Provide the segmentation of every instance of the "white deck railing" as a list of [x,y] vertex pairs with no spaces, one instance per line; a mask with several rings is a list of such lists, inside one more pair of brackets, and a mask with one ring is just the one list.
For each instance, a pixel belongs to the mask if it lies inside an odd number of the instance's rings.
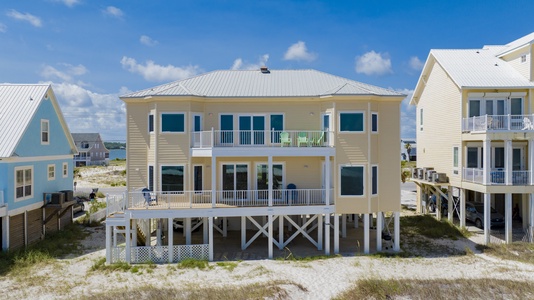
[[[484,183],[483,180],[484,169],[480,168],[463,168],[463,180],[465,181],[482,184]],[[532,176],[531,171],[527,170],[519,170],[517,171],[513,170],[511,176],[511,185],[530,185],[530,177]],[[503,185],[507,183],[507,169],[492,169],[489,174],[488,185]]]
[[[203,208],[247,207],[256,207],[269,206],[268,194],[268,190],[239,190],[223,191],[219,190],[215,192],[215,202],[213,202],[212,193],[211,189],[202,191],[166,192],[145,192],[139,191],[129,192],[127,199],[124,203],[107,203],[114,207],[113,210],[124,207],[124,209],[137,208],[172,209]],[[305,206],[326,205],[326,189],[282,189],[280,190],[273,190],[273,195],[272,206]],[[331,189],[329,204],[333,204],[333,189]]]
[[192,148],[232,147],[333,147],[333,131],[285,130],[263,130],[259,131],[255,130],[212,130],[210,131],[192,132]]
[[502,131],[506,130],[519,131],[534,131],[534,115],[485,115],[483,116],[476,116],[467,118],[463,118],[462,125],[462,131],[466,132],[477,131]]

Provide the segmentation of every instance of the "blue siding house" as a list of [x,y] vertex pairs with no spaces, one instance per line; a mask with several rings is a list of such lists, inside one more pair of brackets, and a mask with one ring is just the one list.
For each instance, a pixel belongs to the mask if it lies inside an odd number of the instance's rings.
[[0,230],[2,237],[2,250],[8,250],[24,247],[42,238],[46,233],[55,231],[72,222],[72,213],[73,157],[77,151],[51,86],[47,84],[0,84]]

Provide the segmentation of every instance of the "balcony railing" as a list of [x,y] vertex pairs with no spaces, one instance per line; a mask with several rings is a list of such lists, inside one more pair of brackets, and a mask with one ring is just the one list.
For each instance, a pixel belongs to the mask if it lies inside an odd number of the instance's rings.
[[317,131],[295,130],[212,130],[208,131],[192,132],[192,148],[232,147],[333,147],[333,131]]
[[[145,192],[137,191],[128,193],[128,199],[123,203],[117,203],[115,199],[108,199],[115,202],[109,204],[114,206],[115,210],[119,207],[124,207],[124,209],[135,208],[167,209],[208,208],[256,207],[269,207],[268,190],[237,190],[223,191],[219,190],[215,192],[215,202],[213,202],[211,189],[203,191],[163,192]],[[279,190],[273,190],[272,206],[307,206],[326,205],[326,189],[283,189]],[[329,204],[333,204],[333,188],[329,192],[330,199]]]
[[467,132],[476,131],[480,132],[491,131],[534,131],[534,115],[485,115],[483,116],[476,116],[463,119],[462,126],[462,131]]
[[[484,169],[480,168],[463,168],[463,180],[469,182],[484,184],[483,179]],[[530,185],[530,178],[532,175],[530,170],[513,170],[511,176],[511,185]],[[507,169],[491,169],[488,180],[488,185],[505,185],[507,182],[506,178],[507,176]]]

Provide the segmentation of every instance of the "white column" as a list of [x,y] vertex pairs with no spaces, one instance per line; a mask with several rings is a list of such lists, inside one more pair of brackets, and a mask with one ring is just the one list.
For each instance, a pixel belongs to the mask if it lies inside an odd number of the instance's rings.
[[491,208],[490,204],[491,194],[488,193],[484,193],[484,241],[485,245],[489,245],[490,241],[490,237],[491,219]]
[[323,216],[324,215],[320,214],[318,216],[318,225],[317,229],[318,235],[318,250],[321,251],[323,246]]
[[359,214],[355,214],[353,215],[354,217],[353,219],[354,223],[354,228],[358,228],[359,218]]
[[394,212],[394,251],[400,251],[400,212]]
[[227,237],[227,217],[223,217],[223,237]]
[[268,205],[270,208],[273,204],[273,159],[271,155],[269,155],[268,158],[268,172],[267,170],[268,176]]
[[370,242],[370,228],[369,215],[370,214],[366,213],[364,215],[364,254],[369,254]]
[[283,249],[282,244],[283,246],[284,236],[284,215],[279,215],[278,217],[278,221],[279,239],[279,249],[281,250]]
[[465,228],[466,226],[466,192],[464,188],[463,187],[460,191],[460,228]]
[[335,213],[334,214],[334,254],[338,254],[339,252],[339,215]]
[[377,217],[376,236],[376,247],[378,252],[382,251],[382,239],[383,221],[383,216],[382,212],[377,212]]
[[132,244],[135,246],[137,246],[137,219],[132,219],[131,224],[132,222],[132,230],[134,234],[132,236]]
[[241,218],[241,249],[244,250],[245,250],[246,240],[246,219],[243,215]]
[[271,259],[273,258],[273,216],[274,215],[270,214],[268,216],[268,258]]
[[213,261],[214,257],[214,253],[213,228],[213,216],[211,216],[207,219],[209,219],[209,226],[208,224],[209,230],[209,243],[208,241],[209,247],[209,261]]
[[168,262],[171,263],[172,263],[174,259],[173,254],[174,256],[173,247],[173,240],[174,236],[173,231],[173,218],[168,218],[167,221],[168,224],[167,229],[168,249]]
[[330,156],[325,156],[325,205],[329,205],[330,203],[330,177],[331,175]]
[[2,244],[2,248],[4,251],[8,251],[9,249],[9,231],[10,233],[9,226],[9,215],[6,215],[6,216],[2,218],[2,238],[3,236]]
[[341,226],[342,226],[341,230],[342,230],[341,236],[344,238],[346,238],[347,234],[347,215],[345,214],[341,214],[341,218],[342,222]]
[[[130,229],[131,227],[130,218],[129,214],[125,214],[125,236],[126,240],[125,242],[126,246],[125,253],[125,259],[127,263],[130,263],[131,261],[131,233]],[[146,238],[147,240],[151,238],[148,235]]]
[[513,184],[512,180],[513,168],[513,158],[512,141],[510,140],[506,140],[505,143],[505,164],[506,170],[505,181],[506,185],[511,185]]
[[208,219],[207,217],[203,217],[203,225],[202,223],[203,231],[203,243],[206,244],[208,243]]
[[156,234],[157,238],[156,239],[156,245],[158,246],[162,246],[162,238],[161,240],[162,232],[161,223],[161,219],[157,219],[157,223]]
[[[112,252],[111,245],[111,230],[112,230],[110,225],[106,225],[106,263],[107,265],[111,264],[111,250]],[[7,216],[3,219],[8,218],[10,218]]]
[[452,186],[449,186],[448,189],[448,217],[448,221],[452,223],[453,221],[454,208],[453,197]]
[[186,237],[186,245],[191,245],[191,218],[189,217],[187,218],[185,218],[185,222],[183,230],[184,230]]
[[213,156],[211,158],[211,181],[212,201],[212,207],[216,207],[216,196],[217,198],[216,191],[216,172],[217,168],[216,163],[216,158],[217,157]]
[[[441,220],[442,216],[441,207],[442,207],[441,200],[441,194],[436,190],[434,193],[436,197],[436,208],[435,206],[436,212],[436,216],[438,220]],[[439,188],[441,187],[436,187],[436,189]]]
[[490,175],[491,167],[491,140],[484,140],[483,143],[483,183],[484,185],[488,185],[491,181]]
[[330,255],[330,214],[326,214],[325,217],[324,225],[325,233],[325,255]]
[[510,193],[506,193],[505,196],[505,242],[508,244],[512,243],[512,194]]

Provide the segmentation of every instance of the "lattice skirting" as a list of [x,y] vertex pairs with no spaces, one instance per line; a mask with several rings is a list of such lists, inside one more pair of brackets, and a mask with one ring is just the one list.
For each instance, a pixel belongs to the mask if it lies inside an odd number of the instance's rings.
[[[157,263],[169,263],[169,255],[168,246],[144,246],[142,247],[131,247],[131,263],[146,263],[150,262]],[[209,259],[209,244],[197,244],[195,245],[180,245],[172,246],[173,260],[172,262],[176,263],[186,259],[192,259],[205,260]],[[111,247],[111,253],[112,263],[122,262],[126,262],[126,249],[123,245],[122,247]]]

